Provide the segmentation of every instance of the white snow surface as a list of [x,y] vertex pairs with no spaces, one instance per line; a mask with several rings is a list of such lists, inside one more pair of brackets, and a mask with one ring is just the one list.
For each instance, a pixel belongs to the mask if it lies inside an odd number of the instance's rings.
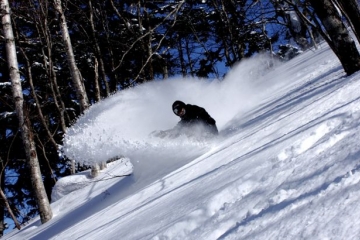
[[[118,161],[112,162],[94,179],[90,178],[88,171],[61,179],[54,188],[52,208],[54,215],[53,219],[42,225],[38,217],[19,230],[14,230],[2,238],[7,239],[103,239],[151,239],[155,240],[172,239],[268,239],[360,239],[360,80],[360,72],[347,77],[337,59],[326,44],[319,49],[308,51],[288,62],[260,72],[257,70],[266,68],[267,61],[260,57],[244,61],[233,69],[222,82],[191,79],[176,79],[153,82],[120,92],[94,105],[69,129],[64,141],[64,153],[78,162],[89,163],[100,162],[116,156],[125,156]],[[152,130],[163,130],[173,127],[178,120],[171,110],[171,104],[175,99],[204,107],[217,121],[220,134],[218,139],[206,142],[186,139],[168,140],[147,137]],[[131,172],[131,176],[120,177]]]

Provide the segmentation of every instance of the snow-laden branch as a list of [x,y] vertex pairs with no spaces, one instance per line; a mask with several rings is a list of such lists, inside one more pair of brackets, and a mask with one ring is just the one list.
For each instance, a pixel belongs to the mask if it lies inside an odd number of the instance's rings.
[[11,116],[16,115],[16,113],[14,112],[4,112],[0,113],[0,119],[5,119]]
[[0,86],[11,86],[11,82],[0,82]]

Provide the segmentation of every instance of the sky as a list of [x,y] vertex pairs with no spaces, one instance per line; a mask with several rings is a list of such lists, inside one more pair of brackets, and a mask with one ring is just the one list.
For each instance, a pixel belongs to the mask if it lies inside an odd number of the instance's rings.
[[[360,125],[360,72],[347,77],[338,60],[326,44],[322,44],[317,50],[311,49],[285,63],[274,63],[274,68],[268,68],[270,60],[262,55],[243,61],[232,69],[223,80],[185,79],[159,80],[120,92],[94,105],[69,128],[64,140],[63,153],[77,162],[89,164],[99,163],[115,157],[119,160],[110,163],[96,178],[90,178],[88,171],[60,179],[53,189],[51,206],[54,214],[53,219],[43,225],[37,217],[18,230],[5,234],[4,239],[110,239],[151,239],[156,240],[179,239],[230,239],[360,239],[360,233]],[[217,122],[220,137],[210,140],[201,140],[182,136],[177,139],[159,139],[150,135],[155,130],[165,130],[174,127],[179,120],[171,111],[171,105],[175,99],[204,107]]]

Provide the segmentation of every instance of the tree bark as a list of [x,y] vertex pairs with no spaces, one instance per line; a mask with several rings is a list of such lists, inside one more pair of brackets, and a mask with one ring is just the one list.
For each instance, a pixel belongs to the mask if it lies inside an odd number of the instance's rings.
[[94,178],[98,176],[100,171],[100,167],[99,164],[96,163],[91,166],[90,176]]
[[[0,189],[0,198],[1,198],[9,213],[14,222],[17,229],[20,230],[21,228],[21,227],[14,214],[13,213],[8,201],[2,189]],[[1,235],[0,237],[4,236],[3,235],[4,227],[4,222],[1,222],[2,227],[1,231]]]
[[[79,69],[77,67],[73,50],[67,24],[66,22],[66,18],[61,4],[61,0],[54,0],[54,4],[55,8],[59,14],[60,16],[60,20],[61,26],[62,36],[66,51],[68,63],[72,79],[80,106],[80,111],[83,112],[90,106],[87,94],[82,79]],[[72,173],[74,170],[73,168]]]
[[331,41],[329,44],[336,55],[339,59],[347,75],[350,75],[359,70],[360,70],[360,56],[355,44],[349,33],[338,14],[334,5],[330,0],[310,0],[310,2],[315,11],[317,16],[318,16],[327,32]]
[[101,99],[101,95],[100,90],[99,81],[98,64],[99,66],[98,61],[96,57],[94,57],[94,75],[95,73],[94,82],[94,86],[95,98],[96,102],[100,101]]
[[85,111],[89,106],[89,102],[86,91],[85,92],[85,87],[82,81],[80,72],[79,71],[76,64],[72,46],[65,15],[63,9],[62,10],[61,0],[54,0],[54,6],[60,16],[61,29],[62,33],[63,42],[65,46],[67,57],[67,59],[71,75],[79,103],[81,112]]
[[6,54],[12,86],[13,96],[14,101],[19,123],[19,129],[20,129],[30,171],[30,177],[39,209],[40,217],[42,223],[49,221],[52,217],[52,213],[45,189],[42,179],[39,163],[29,119],[24,109],[23,95],[18,66],[14,36],[11,24],[10,9],[8,0],[1,0],[2,22],[5,41]]
[[345,15],[348,21],[354,32],[355,36],[356,36],[359,43],[360,43],[360,15],[359,6],[356,0],[336,0],[341,10]]

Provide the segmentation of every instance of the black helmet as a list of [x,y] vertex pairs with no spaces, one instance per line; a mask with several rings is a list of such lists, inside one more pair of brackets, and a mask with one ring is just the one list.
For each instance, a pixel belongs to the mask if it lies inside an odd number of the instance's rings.
[[186,104],[183,102],[178,100],[174,102],[172,106],[173,112],[177,115],[179,111],[183,108],[185,108]]

